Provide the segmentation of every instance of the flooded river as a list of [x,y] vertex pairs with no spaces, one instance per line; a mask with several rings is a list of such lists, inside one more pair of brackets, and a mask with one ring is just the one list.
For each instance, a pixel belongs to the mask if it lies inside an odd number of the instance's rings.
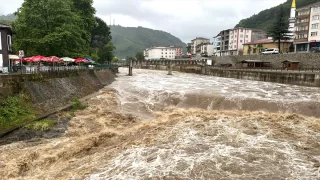
[[45,139],[34,141],[12,143],[7,145],[0,146],[0,175],[6,179],[111,179],[265,179],[320,179],[320,111],[320,88],[315,88],[271,83],[204,76],[174,72],[174,76],[167,76],[165,71],[134,70],[134,77],[126,76],[128,69],[120,69],[119,77],[114,83],[100,91],[97,96],[89,100],[87,109],[77,112],[75,117],[70,121],[68,130],[63,137],[54,139]]

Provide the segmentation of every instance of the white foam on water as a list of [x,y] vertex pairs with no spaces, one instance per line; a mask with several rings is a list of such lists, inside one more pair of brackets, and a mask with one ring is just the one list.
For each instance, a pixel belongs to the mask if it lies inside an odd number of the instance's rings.
[[[143,179],[154,178],[175,177],[183,179],[217,179],[227,177],[230,179],[254,179],[258,177],[265,179],[268,177],[275,177],[279,179],[291,178],[298,179],[315,179],[320,178],[319,173],[319,168],[313,166],[312,162],[308,161],[308,155],[297,150],[294,143],[286,140],[269,138],[268,131],[255,135],[249,135],[243,132],[243,129],[233,127],[237,120],[221,119],[204,123],[197,117],[190,117],[190,123],[187,121],[179,123],[175,126],[166,130],[158,135],[159,141],[157,145],[144,147],[134,147],[123,152],[116,157],[99,172],[88,176],[87,179],[97,180],[102,179]],[[175,136],[174,140],[166,140],[168,136]],[[198,123],[202,124],[203,128],[196,128]],[[259,126],[263,126],[256,121],[254,123]]]

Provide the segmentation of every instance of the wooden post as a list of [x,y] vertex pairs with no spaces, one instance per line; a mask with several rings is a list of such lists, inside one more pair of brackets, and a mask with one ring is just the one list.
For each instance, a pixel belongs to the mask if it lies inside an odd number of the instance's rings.
[[129,65],[129,76],[132,76],[134,74],[132,73],[133,67],[133,63],[131,58]]

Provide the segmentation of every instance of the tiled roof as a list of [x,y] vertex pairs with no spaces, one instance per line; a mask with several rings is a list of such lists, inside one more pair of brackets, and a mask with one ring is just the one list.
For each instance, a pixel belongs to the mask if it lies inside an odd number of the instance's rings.
[[7,28],[12,29],[12,27],[8,25],[1,23],[0,24],[0,28]]
[[[246,43],[243,45],[249,45],[260,44],[264,44],[273,43],[275,42],[271,39],[262,39],[260,40],[259,40],[251,42]],[[281,40],[281,43],[290,43],[290,41],[286,40]]]

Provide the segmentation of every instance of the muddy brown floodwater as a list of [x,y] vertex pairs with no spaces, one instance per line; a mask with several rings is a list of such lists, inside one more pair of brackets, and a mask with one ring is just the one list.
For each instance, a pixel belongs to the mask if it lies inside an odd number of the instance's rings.
[[77,112],[75,117],[71,120],[64,136],[52,139],[42,139],[35,141],[28,141],[16,142],[0,146],[0,176],[4,179],[124,179],[267,179],[320,179],[320,146],[319,142],[320,134],[319,104],[320,92],[317,88],[304,87],[249,81],[176,73],[172,76],[166,76],[166,72],[160,71],[136,70],[133,77],[125,76],[126,70],[122,68],[116,82],[100,91],[96,96],[89,100],[89,108]]

